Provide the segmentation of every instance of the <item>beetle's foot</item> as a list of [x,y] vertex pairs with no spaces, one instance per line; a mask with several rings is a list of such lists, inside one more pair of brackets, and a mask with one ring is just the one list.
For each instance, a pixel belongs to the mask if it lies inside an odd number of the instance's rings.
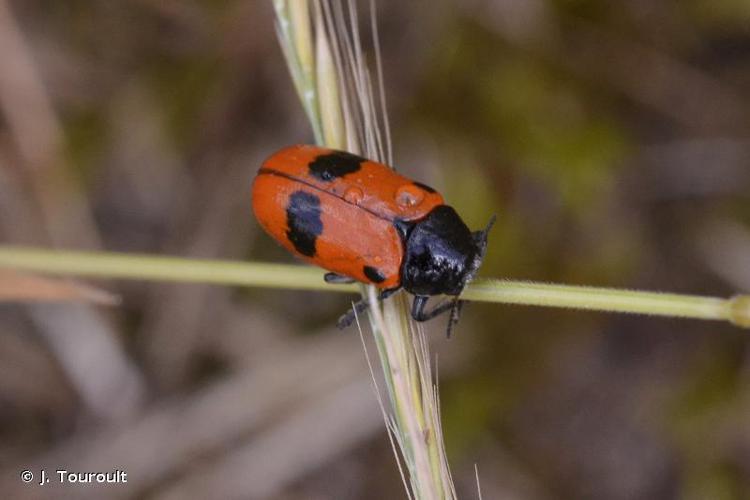
[[[364,298],[354,304],[353,308],[350,309],[338,319],[337,326],[339,329],[343,329],[351,325],[355,320],[356,316],[362,313],[368,309],[369,305]],[[380,292],[378,296],[378,300],[381,301],[389,297],[400,290],[400,286],[395,288],[387,289]]]
[[367,309],[369,305],[366,301],[360,300],[354,304],[354,306],[338,319],[337,326],[339,329],[343,329],[351,325],[355,321],[356,317]]

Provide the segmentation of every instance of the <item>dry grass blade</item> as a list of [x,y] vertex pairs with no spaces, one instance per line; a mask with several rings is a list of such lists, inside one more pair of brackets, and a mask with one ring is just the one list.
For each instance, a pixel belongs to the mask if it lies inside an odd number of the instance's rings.
[[90,286],[65,280],[55,279],[7,270],[0,270],[0,302],[85,302],[94,304],[111,306],[119,304],[120,300],[118,296],[104,290]]
[[[309,26],[295,26],[295,23],[306,22],[307,14],[290,15],[290,8],[307,8],[307,2],[294,3],[276,0],[275,7],[279,37],[301,100],[312,121],[312,126],[319,144],[360,154],[372,159],[390,163],[392,152],[385,108],[385,99],[379,49],[376,48],[377,67],[375,85],[368,69],[360,37],[358,16],[355,2],[348,0],[314,2],[314,36],[310,36]],[[445,455],[437,406],[425,343],[414,331],[403,296],[381,302],[375,287],[365,286],[362,292],[370,306],[368,314],[383,371],[392,414],[384,414],[391,441],[397,443],[398,451],[394,450],[409,497],[419,499],[456,498]],[[315,54],[315,82],[301,77],[300,63],[311,53]],[[374,16],[374,3],[370,2],[371,27],[374,45],[379,43]],[[291,33],[305,34],[303,45],[293,45]],[[316,102],[309,102],[309,96],[315,96]],[[315,39],[314,51],[309,49]],[[310,109],[318,110],[317,114],[310,113]]]

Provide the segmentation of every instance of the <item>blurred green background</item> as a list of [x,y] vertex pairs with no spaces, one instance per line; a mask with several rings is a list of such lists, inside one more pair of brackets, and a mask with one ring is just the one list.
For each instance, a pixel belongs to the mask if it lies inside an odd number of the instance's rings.
[[[483,227],[491,214],[498,214],[482,276],[725,296],[750,289],[750,3],[743,1],[440,0],[416,2],[378,0],[379,26],[396,164],[401,171],[438,188],[473,228]],[[358,335],[332,326],[351,298],[328,294],[115,281],[96,284],[123,296],[122,306],[112,309],[67,305],[0,305],[0,490],[5,498],[181,498],[376,499],[405,497],[374,397]],[[249,185],[263,158],[286,144],[313,142],[275,38],[270,1],[166,1],[0,0],[0,233],[3,243],[281,262],[294,260],[260,230],[250,211]],[[750,492],[750,370],[746,332],[724,324],[470,303],[452,340],[445,341],[443,319],[426,325],[440,362],[440,388],[446,441],[460,497],[475,498],[474,463],[478,466],[484,499],[742,499]],[[128,484],[68,489],[22,484],[19,470],[127,470]]]

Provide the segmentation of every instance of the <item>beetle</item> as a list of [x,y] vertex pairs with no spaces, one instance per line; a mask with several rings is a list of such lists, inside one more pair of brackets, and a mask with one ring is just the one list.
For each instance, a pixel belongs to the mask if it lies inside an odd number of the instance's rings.
[[[484,230],[471,232],[452,206],[445,204],[443,197],[431,187],[398,174],[386,165],[346,152],[309,145],[294,145],[277,151],[264,161],[252,184],[252,205],[255,216],[266,232],[292,253],[306,261],[328,270],[324,280],[333,283],[363,282],[380,288],[379,299],[384,299],[402,288],[415,296],[410,313],[415,321],[423,322],[449,310],[448,337],[464,303],[458,297],[477,272],[486,250],[488,233],[494,221],[494,216]],[[363,299],[337,321],[340,329],[352,324],[356,314],[367,309],[367,303]],[[427,310],[428,298],[440,294],[454,297]]]

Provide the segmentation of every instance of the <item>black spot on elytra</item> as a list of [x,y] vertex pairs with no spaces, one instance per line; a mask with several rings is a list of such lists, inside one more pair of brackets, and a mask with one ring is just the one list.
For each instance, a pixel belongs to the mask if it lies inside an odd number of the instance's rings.
[[413,184],[428,192],[429,193],[434,193],[437,191],[436,190],[429,186],[425,184],[415,181],[414,180]]
[[321,181],[330,182],[340,177],[359,171],[365,159],[347,152],[337,151],[316,157],[308,166],[311,175]]
[[368,266],[364,266],[363,270],[365,275],[368,279],[374,283],[381,283],[385,280],[385,276],[383,275],[381,271],[374,267]]
[[321,220],[320,199],[313,194],[303,191],[297,191],[291,194],[286,210],[288,228],[286,235],[297,251],[303,255],[310,257],[314,256],[316,252],[316,241],[318,236],[322,233],[323,225]]

